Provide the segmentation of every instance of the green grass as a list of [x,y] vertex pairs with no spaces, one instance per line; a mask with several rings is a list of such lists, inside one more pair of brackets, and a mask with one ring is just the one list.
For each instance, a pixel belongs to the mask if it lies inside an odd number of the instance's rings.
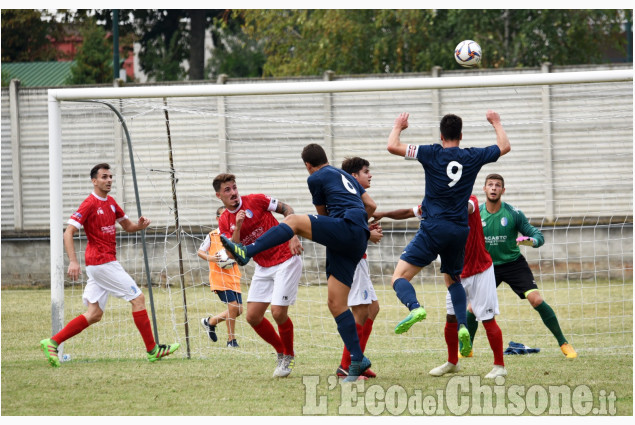
[[[185,346],[171,358],[152,364],[146,361],[140,338],[130,318],[129,307],[121,300],[111,300],[102,324],[88,329],[67,343],[66,352],[72,353],[73,359],[58,369],[50,368],[37,343],[50,334],[50,293],[45,290],[2,290],[2,415],[302,415],[308,396],[302,376],[318,376],[317,396],[325,396],[326,410],[313,413],[341,414],[343,389],[329,380],[339,361],[341,351],[334,324],[326,309],[323,288],[302,288],[301,296],[315,299],[316,303],[301,302],[289,310],[296,326],[296,367],[290,378],[279,380],[271,378],[275,359],[269,347],[259,341],[254,332],[239,318],[240,350],[222,349],[208,341],[195,321],[211,307],[202,305],[209,288],[188,289],[192,360],[185,359]],[[563,295],[556,286],[543,288],[581,357],[572,361],[564,359],[552,337],[524,301],[515,300],[499,288],[502,308],[499,320],[506,341],[515,340],[544,349],[541,353],[527,356],[504,356],[509,374],[498,389],[520,386],[529,392],[563,385],[571,389],[585,385],[591,390],[596,407],[598,395],[615,393],[617,415],[633,415],[632,284],[616,292],[614,287],[587,284],[564,289],[574,302],[562,304]],[[379,377],[366,382],[361,395],[367,404],[366,414],[418,413],[412,410],[373,409],[373,397],[381,393],[414,396],[419,390],[423,397],[436,398],[440,390],[446,396],[444,415],[452,414],[448,407],[457,405],[450,395],[454,377],[433,378],[426,373],[446,360],[442,335],[443,311],[442,297],[423,290],[429,318],[401,336],[392,334],[392,328],[407,312],[394,301],[391,291],[378,290],[382,307],[367,352]],[[482,327],[477,336],[475,358],[461,360],[462,372],[458,376],[482,377],[491,369],[492,357]],[[181,325],[159,311],[161,334],[183,343]],[[81,310],[79,293],[66,298],[67,310]],[[122,350],[122,358],[97,352],[114,344]],[[167,295],[158,290],[154,295],[160,303]],[[309,406],[320,402],[309,396]],[[530,415],[531,411],[524,408],[519,414]],[[110,319],[121,314],[121,323]],[[539,414],[550,414],[549,408]]]

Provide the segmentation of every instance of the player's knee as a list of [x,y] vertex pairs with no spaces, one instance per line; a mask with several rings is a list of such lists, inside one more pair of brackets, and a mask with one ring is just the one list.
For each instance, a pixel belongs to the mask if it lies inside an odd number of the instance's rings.
[[249,310],[247,313],[246,320],[250,325],[250,326],[254,327],[258,326],[263,319],[263,317],[259,315],[250,314]]
[[535,291],[530,292],[526,297],[533,308],[535,308],[542,304],[544,300],[539,292],[540,291],[535,290]]
[[272,306],[271,311],[273,319],[275,320],[277,324],[281,324],[284,323],[288,319],[287,310],[286,308],[275,308],[279,306]]
[[101,320],[103,315],[103,311],[99,309],[94,309],[86,312],[84,315],[89,325],[95,324]]
[[145,308],[145,297],[142,292],[141,294],[134,299],[130,301],[132,305],[135,310],[141,310]]

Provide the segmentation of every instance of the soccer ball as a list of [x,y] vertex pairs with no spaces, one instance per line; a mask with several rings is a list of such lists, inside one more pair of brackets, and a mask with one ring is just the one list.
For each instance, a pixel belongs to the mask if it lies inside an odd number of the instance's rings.
[[482,56],[482,52],[481,48],[478,43],[472,40],[464,40],[457,45],[455,49],[455,58],[458,63],[464,67],[473,67],[478,65],[481,61]]
[[235,262],[235,260],[230,258],[229,257],[225,249],[221,249],[215,254],[219,256],[220,256],[220,261],[216,264],[220,267],[224,269],[228,269],[232,268]]

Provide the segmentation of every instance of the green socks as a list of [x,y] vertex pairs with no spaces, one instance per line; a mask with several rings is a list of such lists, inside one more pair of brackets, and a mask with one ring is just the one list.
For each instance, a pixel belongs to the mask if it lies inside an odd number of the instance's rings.
[[534,309],[540,314],[541,318],[545,325],[552,333],[557,340],[559,346],[567,342],[567,341],[563,334],[561,329],[557,318],[555,313],[551,307],[544,301],[538,306]]

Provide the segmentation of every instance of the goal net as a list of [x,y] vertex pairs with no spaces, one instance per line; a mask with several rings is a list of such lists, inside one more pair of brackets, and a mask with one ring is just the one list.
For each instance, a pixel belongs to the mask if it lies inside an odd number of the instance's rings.
[[[314,213],[300,152],[307,143],[323,144],[332,165],[339,167],[345,157],[361,156],[369,161],[373,179],[369,192],[381,211],[414,207],[422,202],[425,182],[422,166],[388,154],[385,143],[399,112],[410,112],[410,127],[402,133],[402,142],[416,144],[437,143],[439,118],[450,112],[464,118],[462,147],[482,147],[495,143],[495,133],[484,117],[487,109],[498,111],[512,144],[512,153],[482,168],[472,192],[484,203],[483,187],[486,174],[499,172],[507,181],[503,200],[519,208],[545,236],[545,245],[538,249],[522,247],[542,295],[556,313],[565,336],[579,352],[632,348],[633,94],[632,71],[576,72],[571,81],[558,74],[519,74],[512,84],[506,75],[490,74],[468,77],[414,78],[320,82],[264,83],[142,88],[56,90],[50,93],[52,212],[52,292],[54,332],[85,309],[80,300],[87,274],[75,283],[64,276],[68,264],[61,245],[61,232],[67,220],[92,189],[89,172],[96,163],[109,162],[115,178],[111,194],[134,222],[141,213],[153,222],[144,234],[117,232],[118,260],[142,288],[161,343],[181,342],[179,355],[205,359],[226,348],[226,324],[217,325],[218,343],[210,341],[199,320],[222,312],[226,307],[209,288],[209,265],[195,254],[204,237],[217,226],[215,211],[221,204],[212,187],[214,176],[225,171],[236,175],[239,194],[264,193],[291,205],[298,214]],[[370,355],[403,350],[445,352],[444,332],[446,288],[437,261],[426,267],[412,282],[429,318],[403,335],[394,335],[394,327],[407,313],[391,287],[391,277],[399,256],[418,228],[417,219],[401,221],[382,220],[384,237],[378,245],[368,244],[368,261],[380,308],[367,348]],[[304,239],[303,271],[296,303],[288,310],[295,327],[295,349],[299,356],[320,353],[339,361],[342,344],[327,306],[324,248]],[[64,351],[76,359],[140,357],[144,346],[132,320],[130,305],[120,299],[110,298],[102,321],[65,343]],[[498,288],[501,315],[497,317],[505,339],[540,348],[548,355],[561,355],[555,339],[526,300],[520,300],[505,283]],[[240,353],[261,356],[274,352],[245,322],[246,303],[253,267],[241,267],[245,311],[234,324]],[[475,340],[476,353],[490,350],[482,327]],[[83,271],[86,240],[81,231],[76,243]],[[125,127],[110,107],[120,112]],[[132,143],[130,158],[126,130]]]

